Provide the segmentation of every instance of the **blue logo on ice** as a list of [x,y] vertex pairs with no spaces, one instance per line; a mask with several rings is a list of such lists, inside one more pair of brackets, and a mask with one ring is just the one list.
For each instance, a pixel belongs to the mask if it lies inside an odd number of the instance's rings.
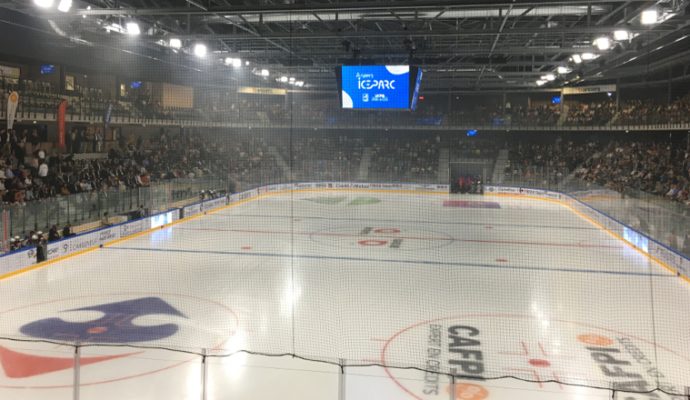
[[94,311],[103,313],[102,317],[91,321],[81,322],[68,322],[58,318],[51,318],[43,319],[26,324],[19,329],[22,334],[39,339],[73,341],[96,343],[127,343],[151,341],[167,338],[177,333],[180,327],[176,324],[170,323],[145,326],[136,325],[132,323],[133,319],[150,315],[159,315],[186,318],[182,313],[160,298],[154,297],[142,298],[75,309],[65,310],[64,312]]

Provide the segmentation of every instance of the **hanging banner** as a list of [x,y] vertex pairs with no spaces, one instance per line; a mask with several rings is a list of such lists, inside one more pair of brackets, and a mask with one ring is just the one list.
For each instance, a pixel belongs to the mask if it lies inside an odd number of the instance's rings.
[[112,115],[113,105],[112,103],[109,103],[105,111],[104,116],[104,130],[103,134],[105,138],[105,136],[110,124]]
[[8,98],[7,111],[7,126],[8,130],[13,129],[13,125],[15,120],[19,97],[18,92],[14,91],[10,93]]
[[57,123],[58,127],[58,146],[62,149],[66,148],[65,147],[66,133],[65,120],[68,104],[67,100],[63,99],[60,103],[58,107]]
[[246,94],[269,95],[283,95],[283,96],[287,94],[287,90],[283,89],[275,88],[251,87],[246,87],[242,86],[244,87],[239,87],[237,92],[241,94]]
[[565,95],[592,94],[591,93],[617,92],[617,85],[613,84],[609,85],[584,86],[580,87],[566,87],[562,89],[562,94]]

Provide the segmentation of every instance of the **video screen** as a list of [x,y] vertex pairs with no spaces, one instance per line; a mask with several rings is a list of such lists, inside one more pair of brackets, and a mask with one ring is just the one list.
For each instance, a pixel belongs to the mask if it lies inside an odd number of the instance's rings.
[[343,109],[410,109],[410,65],[391,65],[389,66],[342,66],[341,73],[341,104]]

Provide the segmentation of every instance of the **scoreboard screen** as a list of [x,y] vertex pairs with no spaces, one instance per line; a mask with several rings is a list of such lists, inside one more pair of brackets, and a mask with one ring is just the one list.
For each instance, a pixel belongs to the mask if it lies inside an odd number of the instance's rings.
[[421,69],[404,65],[370,65],[368,66],[341,66],[338,71],[341,106],[344,109],[382,109],[405,110],[414,109],[421,79]]

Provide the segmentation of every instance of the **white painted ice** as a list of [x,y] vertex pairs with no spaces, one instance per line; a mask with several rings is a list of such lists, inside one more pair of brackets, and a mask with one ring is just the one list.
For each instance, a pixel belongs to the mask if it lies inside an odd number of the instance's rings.
[[[449,377],[402,368],[413,367],[463,375],[455,383],[455,399],[608,399],[611,392],[565,385],[492,378],[511,376],[530,381],[549,381],[645,391],[659,386],[683,394],[690,379],[690,320],[685,310],[690,301],[689,285],[613,237],[559,205],[538,201],[475,196],[379,194],[336,191],[279,195],[230,208],[103,248],[0,282],[0,337],[30,340],[18,328],[44,318],[60,318],[73,324],[101,319],[99,311],[68,312],[76,308],[152,297],[160,298],[185,316],[145,315],[132,321],[137,326],[177,325],[175,335],[137,345],[234,356],[207,359],[207,399],[337,399],[340,392],[346,400],[452,399]],[[81,399],[200,399],[202,361],[199,356],[168,351],[119,347],[84,347],[81,357],[122,356],[80,367]],[[5,370],[0,370],[0,399],[72,399],[73,370],[68,367],[43,374],[34,366],[25,371],[6,367],[15,353],[68,359],[75,353],[72,347],[0,340]],[[350,365],[341,377],[339,367],[323,363],[236,353],[241,350],[270,355],[293,354],[306,358]],[[496,202],[501,208],[443,207],[447,200]],[[617,395],[616,399],[649,399],[652,395]],[[93,338],[108,333],[96,329]]]

